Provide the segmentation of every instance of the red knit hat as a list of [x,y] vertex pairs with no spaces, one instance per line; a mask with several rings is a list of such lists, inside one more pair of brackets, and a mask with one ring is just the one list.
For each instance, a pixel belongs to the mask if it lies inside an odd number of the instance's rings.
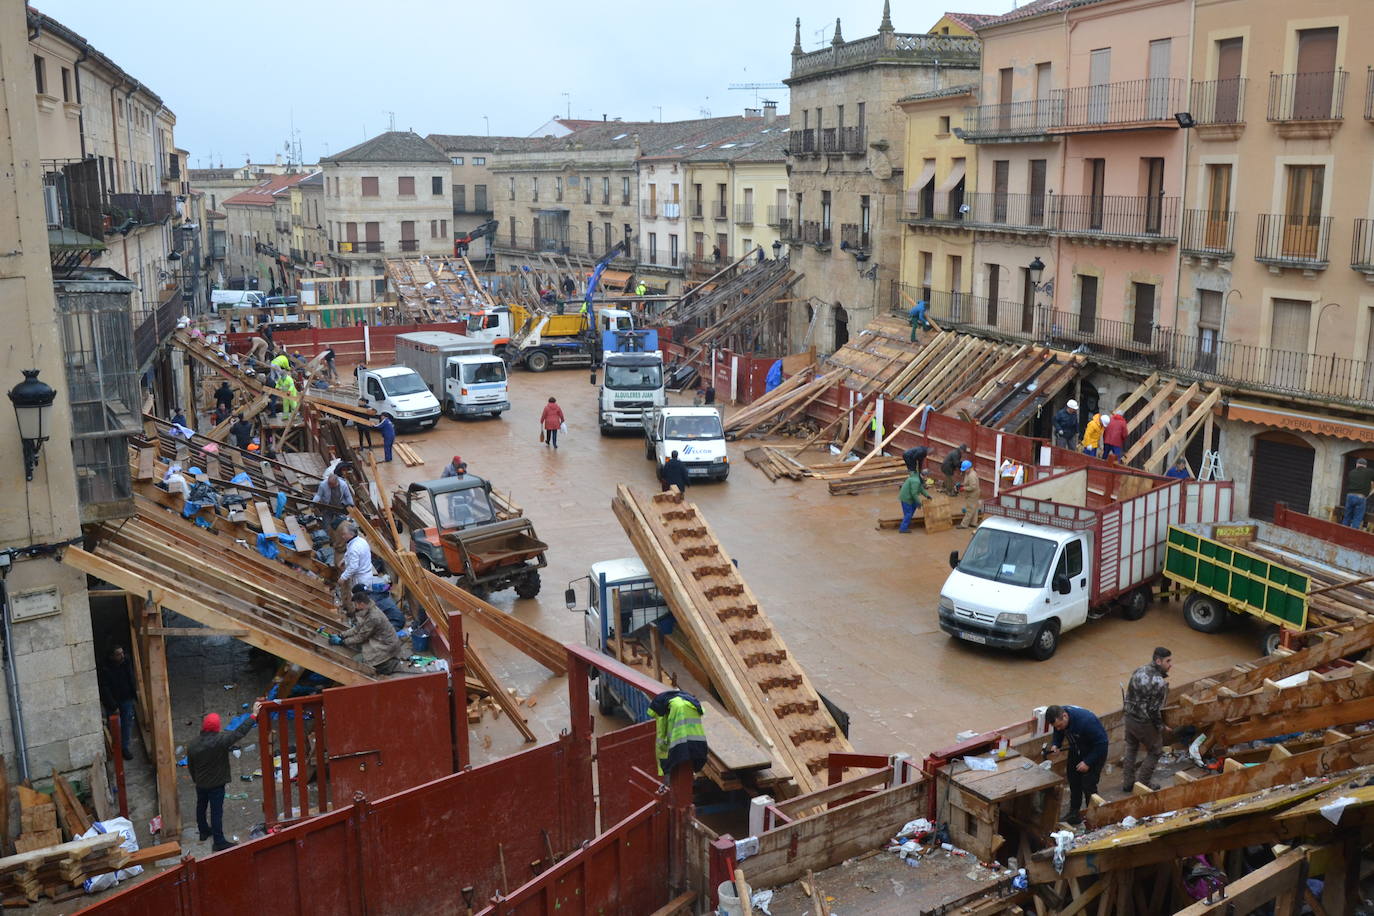
[[465,464],[459,455],[454,455],[451,463],[455,466],[460,466]]
[[221,731],[221,720],[219,714],[213,712],[204,716],[202,723],[202,732],[207,733],[215,733]]

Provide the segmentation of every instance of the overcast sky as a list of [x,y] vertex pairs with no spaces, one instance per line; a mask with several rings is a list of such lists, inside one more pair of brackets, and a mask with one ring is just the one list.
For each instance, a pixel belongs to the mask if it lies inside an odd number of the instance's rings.
[[[30,0],[32,5],[76,31],[163,98],[177,116],[176,143],[190,152],[192,167],[270,160],[295,137],[307,162],[386,130],[393,113],[395,128],[435,133],[527,136],[552,116],[668,120],[737,113],[755,104],[755,92],[727,89],[734,83],[776,83],[788,75],[795,17],[801,17],[803,46],[809,51],[829,42],[837,14],[849,41],[876,33],[883,0],[798,0],[758,3],[699,0],[686,4],[611,3],[582,6],[554,0],[498,0],[474,3],[449,0],[190,0],[132,0],[114,7],[100,0]],[[893,21],[898,32],[925,32],[948,7],[943,0],[893,0]],[[971,12],[1006,12],[1014,0],[948,0],[952,7]],[[759,92],[787,108],[786,88]]]

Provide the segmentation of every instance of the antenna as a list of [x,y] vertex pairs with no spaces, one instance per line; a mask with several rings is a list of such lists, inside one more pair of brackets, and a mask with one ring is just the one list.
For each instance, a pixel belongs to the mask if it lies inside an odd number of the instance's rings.
[[565,91],[560,94],[566,101],[566,118],[571,120],[570,106],[571,108],[571,101],[570,92]]
[[732,91],[753,91],[755,96],[755,107],[757,107],[759,102],[759,93],[761,90],[780,89],[784,89],[788,88],[784,83],[738,83],[729,85],[728,89]]
[[384,110],[384,114],[388,115],[388,131],[393,132],[395,131],[395,111],[388,111]]

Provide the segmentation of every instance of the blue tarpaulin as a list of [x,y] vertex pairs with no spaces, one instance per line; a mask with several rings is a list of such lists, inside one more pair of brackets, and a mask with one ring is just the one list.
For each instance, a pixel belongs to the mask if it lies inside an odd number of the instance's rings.
[[780,385],[782,382],[783,362],[779,358],[770,368],[767,374],[765,382],[765,393],[769,392]]

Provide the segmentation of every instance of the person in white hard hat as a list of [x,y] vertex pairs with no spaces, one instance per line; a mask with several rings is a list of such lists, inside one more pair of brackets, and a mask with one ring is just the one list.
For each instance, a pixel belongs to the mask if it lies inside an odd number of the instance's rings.
[[1065,406],[1055,413],[1052,420],[1055,442],[1058,447],[1076,452],[1079,439],[1078,414],[1078,402],[1073,399],[1069,399]]

